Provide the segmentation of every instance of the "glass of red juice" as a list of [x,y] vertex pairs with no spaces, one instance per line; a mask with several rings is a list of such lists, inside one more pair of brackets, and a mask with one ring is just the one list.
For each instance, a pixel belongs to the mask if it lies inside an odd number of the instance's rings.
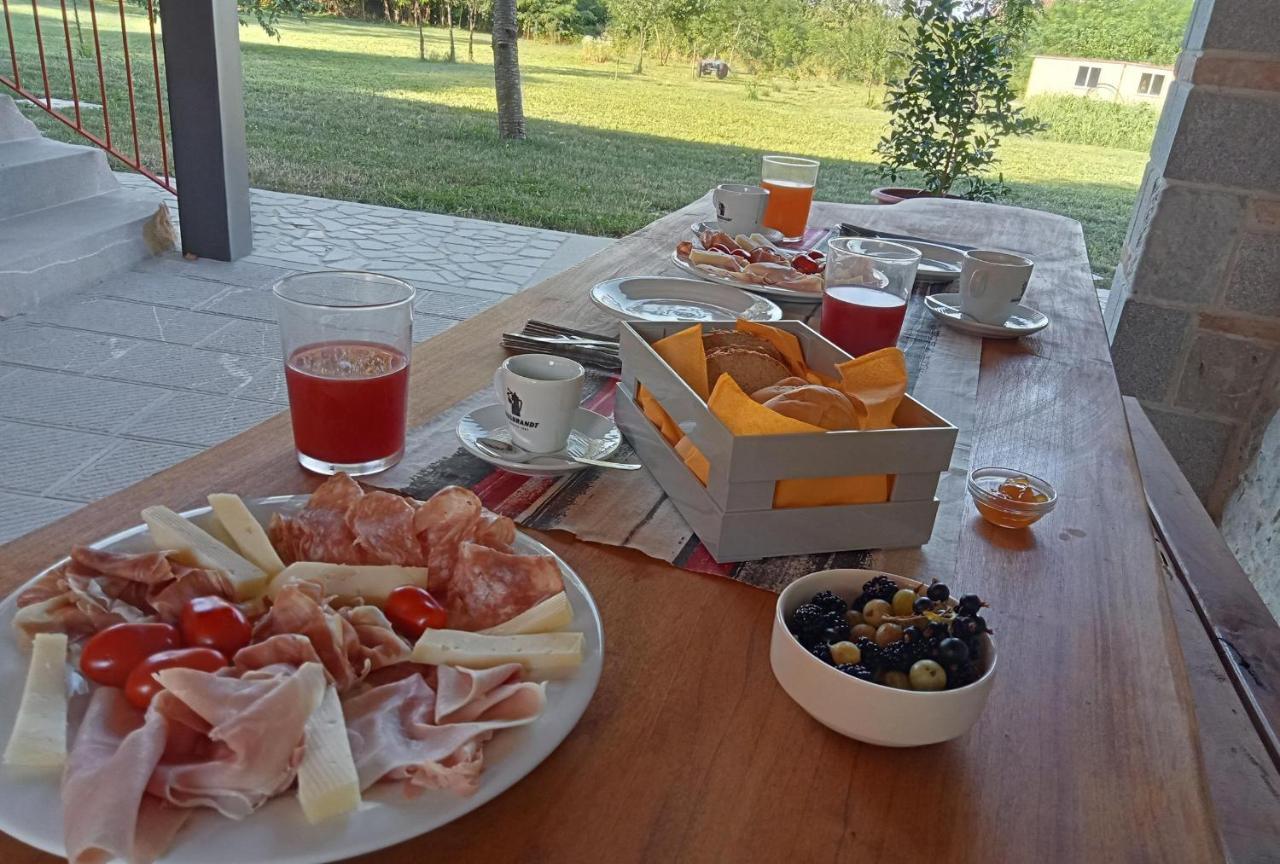
[[303,467],[321,474],[344,472],[354,476],[373,474],[395,465],[404,454],[414,289],[404,281],[376,274],[350,271],[295,273],[274,285],[274,302],[281,335],[291,418],[298,461]]
[[864,238],[840,238],[830,241],[825,272],[826,285],[823,298],[820,331],[823,336],[854,356],[896,345],[905,316],[907,305],[921,255],[919,251],[898,243]]

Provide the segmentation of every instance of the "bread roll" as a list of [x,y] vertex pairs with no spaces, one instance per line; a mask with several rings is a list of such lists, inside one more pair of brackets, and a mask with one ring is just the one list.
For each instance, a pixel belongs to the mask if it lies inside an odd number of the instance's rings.
[[820,385],[807,384],[791,388],[773,396],[763,403],[767,407],[785,416],[832,431],[857,429],[857,417],[851,401],[840,391]]
[[755,402],[764,403],[778,395],[789,392],[800,387],[809,386],[809,381],[795,376],[782,379],[775,384],[750,393],[751,397]]
[[751,393],[773,384],[789,375],[789,369],[779,361],[765,353],[738,347],[727,347],[714,350],[706,354],[708,383],[712,390],[722,374],[728,374],[744,392]]
[[704,349],[708,352],[727,347],[738,347],[763,353],[783,363],[783,356],[773,344],[763,338],[747,332],[730,329],[704,331],[703,340]]

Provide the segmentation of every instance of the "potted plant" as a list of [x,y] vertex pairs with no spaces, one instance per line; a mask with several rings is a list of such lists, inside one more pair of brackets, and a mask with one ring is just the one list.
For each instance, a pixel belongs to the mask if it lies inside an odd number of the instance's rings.
[[924,188],[880,187],[871,192],[879,203],[895,203],[906,198],[926,196],[992,200],[1006,192],[1001,176],[993,181],[986,174],[996,161],[996,151],[1003,136],[1029,134],[1045,127],[1013,104],[1012,71],[1013,33],[981,0],[917,0],[907,13],[913,21],[904,27],[903,34],[908,46],[904,54],[905,72],[888,86],[885,105],[892,114],[887,133],[877,146],[880,177],[896,184],[906,177],[920,177]]

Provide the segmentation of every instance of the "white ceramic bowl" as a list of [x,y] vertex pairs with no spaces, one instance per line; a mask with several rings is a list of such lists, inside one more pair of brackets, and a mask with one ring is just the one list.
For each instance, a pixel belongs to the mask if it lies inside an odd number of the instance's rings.
[[866,580],[883,574],[902,586],[917,589],[922,583],[892,574],[856,569],[816,571],[792,582],[779,596],[775,612],[771,644],[771,662],[774,674],[784,691],[812,717],[838,733],[871,744],[894,747],[910,747],[937,743],[960,737],[974,725],[986,703],[996,668],[996,645],[987,633],[981,636],[985,666],[984,674],[975,682],[959,689],[930,692],[906,691],[856,679],[812,656],[787,629],[786,619],[797,607],[822,591],[829,590],[849,602],[856,598]]

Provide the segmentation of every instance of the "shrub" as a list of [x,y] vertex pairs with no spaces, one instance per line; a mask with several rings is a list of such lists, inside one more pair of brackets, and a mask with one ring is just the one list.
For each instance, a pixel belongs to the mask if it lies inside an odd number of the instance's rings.
[[1026,102],[1026,110],[1049,125],[1039,136],[1048,140],[1142,151],[1150,148],[1160,113],[1151,105],[1107,101],[1065,94],[1047,95],[1031,97]]
[[615,58],[613,42],[608,37],[587,35],[582,37],[581,46],[581,56],[583,60],[588,62],[605,63],[612,62]]

